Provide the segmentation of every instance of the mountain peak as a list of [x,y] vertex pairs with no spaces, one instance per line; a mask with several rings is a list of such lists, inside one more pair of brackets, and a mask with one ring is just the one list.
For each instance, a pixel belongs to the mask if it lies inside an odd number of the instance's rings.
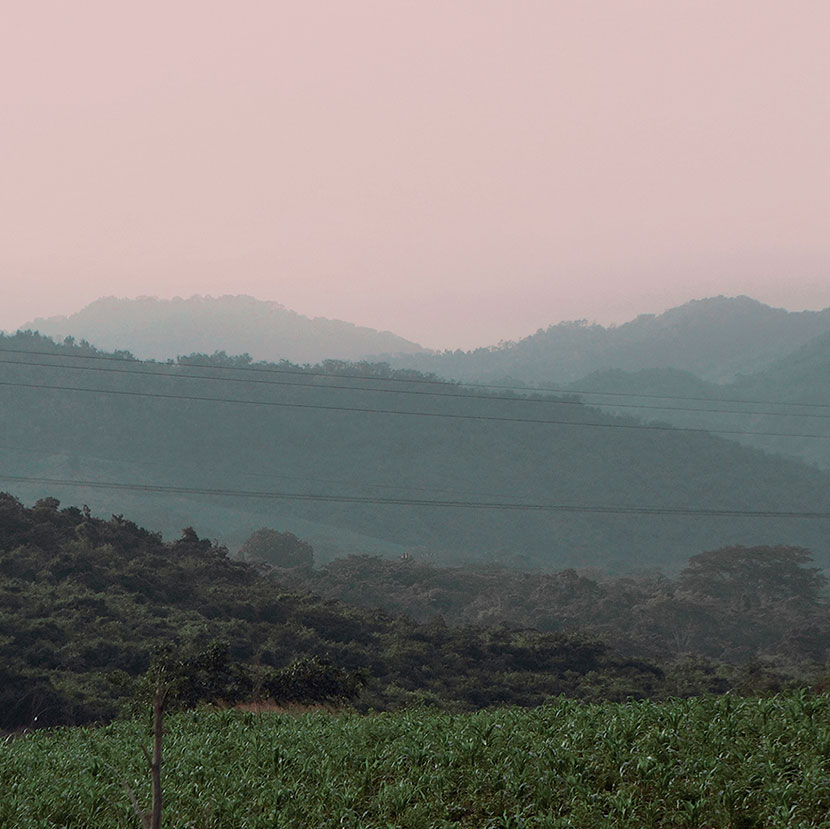
[[35,319],[21,327],[59,339],[68,336],[85,339],[98,347],[106,349],[126,349],[143,358],[164,359],[196,352],[211,353],[223,350],[230,354],[249,353],[254,359],[285,360],[301,363],[312,363],[327,359],[359,360],[375,354],[412,354],[426,351],[419,345],[391,333],[323,317],[309,318],[273,301],[263,301],[247,295],[226,295],[219,297],[195,295],[188,298],[161,299],[145,296],[135,298],[101,297],[72,315]]

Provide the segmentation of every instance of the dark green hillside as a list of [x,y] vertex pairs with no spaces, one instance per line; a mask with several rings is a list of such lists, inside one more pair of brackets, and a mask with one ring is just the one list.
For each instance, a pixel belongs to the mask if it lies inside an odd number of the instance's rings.
[[[674,571],[697,551],[731,545],[797,545],[812,549],[822,567],[830,563],[829,519],[765,517],[740,513],[830,512],[830,477],[798,463],[782,461],[707,434],[640,428],[636,420],[611,417],[568,398],[493,398],[412,373],[396,373],[381,365],[328,363],[311,369],[285,364],[251,364],[248,358],[198,357],[167,365],[114,359],[82,345],[57,345],[33,334],[1,339],[0,398],[2,470],[7,486],[29,501],[50,494],[106,512],[125,512],[168,533],[190,523],[229,543],[239,543],[259,526],[289,528],[312,541],[322,561],[344,551],[394,553],[417,547],[441,561],[496,560],[548,567],[601,565],[621,569],[657,564]],[[699,511],[731,511],[735,515],[694,514]]]
[[167,542],[119,515],[106,522],[77,507],[61,508],[56,499],[45,499],[28,509],[8,494],[1,494],[0,509],[0,730],[112,718],[137,676],[147,669],[153,649],[172,642],[179,648],[205,649],[213,640],[228,642],[232,659],[259,672],[261,696],[272,697],[274,684],[288,694],[298,687],[290,667],[299,658],[314,658],[310,671],[338,679],[337,671],[363,674],[367,683],[358,703],[363,707],[387,708],[419,702],[460,710],[500,704],[534,705],[561,693],[592,699],[658,695],[666,690],[662,670],[651,663],[619,658],[597,639],[571,634],[448,626],[439,620],[423,625],[376,610],[366,610],[286,589],[253,566],[228,559],[227,551],[187,528],[176,542]]

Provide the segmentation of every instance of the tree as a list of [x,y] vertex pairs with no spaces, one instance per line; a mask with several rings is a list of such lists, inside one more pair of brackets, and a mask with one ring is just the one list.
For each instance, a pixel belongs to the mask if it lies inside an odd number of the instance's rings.
[[136,697],[139,702],[150,699],[153,723],[153,747],[152,754],[142,747],[152,780],[152,805],[149,813],[141,809],[133,792],[127,787],[128,793],[145,829],[160,829],[162,814],[162,742],[164,713],[172,707],[189,708],[204,702],[228,701],[233,702],[250,694],[252,690],[250,674],[241,666],[231,662],[227,644],[215,641],[204,651],[194,654],[179,655],[174,647],[169,644],[156,650],[152,663],[137,685]]
[[812,554],[801,547],[772,546],[747,547],[735,546],[702,553],[692,557],[688,566],[680,573],[679,584],[681,589],[716,600],[736,609],[747,610],[783,603],[804,608],[814,608],[821,602],[827,582],[819,569],[804,566],[812,561]]
[[276,530],[267,528],[261,528],[252,534],[244,543],[240,549],[239,556],[246,561],[259,561],[283,568],[311,568],[313,564],[314,552],[312,546],[306,542],[301,540],[291,532],[280,532]]

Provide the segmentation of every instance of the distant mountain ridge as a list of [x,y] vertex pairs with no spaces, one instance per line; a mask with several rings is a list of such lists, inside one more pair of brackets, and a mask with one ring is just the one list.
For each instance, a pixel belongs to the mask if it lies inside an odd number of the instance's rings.
[[830,332],[826,332],[756,372],[740,375],[727,385],[707,382],[691,373],[670,368],[629,371],[614,369],[595,372],[565,387],[580,395],[588,405],[601,404],[604,410],[667,422],[680,427],[734,431],[735,440],[767,451],[798,458],[830,471]]
[[608,327],[582,322],[562,322],[517,341],[474,350],[400,356],[389,359],[392,366],[412,368],[459,380],[492,382],[507,378],[532,385],[571,382],[594,372],[615,369],[630,371],[669,368],[691,372],[707,382],[729,382],[739,375],[759,371],[830,330],[830,310],[793,312],[768,306],[747,296],[720,297],[692,301],[658,315],[642,315],[624,325]]
[[87,340],[97,347],[109,350],[128,350],[140,358],[162,360],[190,353],[224,351],[233,354],[248,353],[255,359],[312,363],[331,358],[357,360],[379,353],[401,354],[423,352],[422,346],[394,334],[323,317],[308,318],[277,303],[241,295],[217,297],[198,296],[168,300],[146,297],[131,299],[108,297],[97,300],[72,315],[35,319],[21,326],[21,330],[34,330],[59,340],[68,336]]

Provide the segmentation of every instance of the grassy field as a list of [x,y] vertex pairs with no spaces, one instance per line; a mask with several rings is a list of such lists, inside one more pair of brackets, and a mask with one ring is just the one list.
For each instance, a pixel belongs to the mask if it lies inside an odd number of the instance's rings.
[[[169,717],[165,739],[165,827],[233,829],[247,827],[569,827],[764,827],[830,827],[830,696],[800,692],[765,698],[701,698],[660,703],[584,704],[564,699],[533,710],[503,709],[460,715],[420,711],[370,715],[313,713],[297,716],[230,711],[193,711]],[[62,728],[16,736],[0,744],[0,827],[140,827],[126,787],[146,806],[150,787],[141,745],[149,745],[149,723],[127,720],[99,728]]]

